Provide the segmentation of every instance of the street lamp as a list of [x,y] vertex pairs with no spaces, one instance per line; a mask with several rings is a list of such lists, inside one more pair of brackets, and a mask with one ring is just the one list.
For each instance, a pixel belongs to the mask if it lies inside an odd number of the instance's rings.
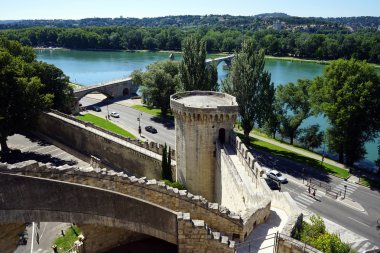
[[344,198],[345,200],[346,193],[347,185],[344,185]]
[[304,182],[304,172],[305,168],[302,168],[302,174],[303,184]]
[[107,102],[107,106],[106,104],[107,110],[107,117],[105,118],[110,119],[110,116],[108,106],[108,100]]

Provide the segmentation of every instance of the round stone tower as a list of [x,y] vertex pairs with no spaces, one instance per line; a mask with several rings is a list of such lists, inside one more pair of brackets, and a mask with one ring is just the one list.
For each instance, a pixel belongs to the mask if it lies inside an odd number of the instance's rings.
[[235,97],[224,93],[207,91],[192,91],[188,92],[178,93],[171,96],[170,105],[175,118],[176,138],[176,146],[177,180],[186,186],[187,189],[194,194],[201,195],[210,201],[214,201],[215,178],[216,162],[216,142],[228,142],[235,121],[238,113],[238,106]]

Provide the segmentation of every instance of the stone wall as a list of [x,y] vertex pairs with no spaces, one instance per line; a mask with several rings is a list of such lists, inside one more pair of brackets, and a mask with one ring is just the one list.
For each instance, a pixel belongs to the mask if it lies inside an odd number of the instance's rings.
[[0,223],[16,223],[34,221],[60,221],[74,223],[84,223],[123,228],[128,230],[153,236],[171,243],[177,243],[177,214],[173,211],[134,197],[119,193],[93,187],[49,179],[12,174],[8,174],[2,173],[0,179],[0,191],[1,195],[0,210]]
[[[243,222],[241,217],[231,212],[227,209],[215,203],[210,203],[201,196],[195,196],[185,190],[180,190],[167,186],[163,183],[155,180],[148,180],[145,178],[138,178],[121,173],[117,173],[113,171],[108,171],[104,169],[89,170],[85,171],[73,166],[63,166],[55,168],[48,165],[43,165],[32,161],[27,165],[8,166],[5,171],[9,171],[10,167],[12,173],[21,173],[25,175],[43,178],[53,179],[115,191],[165,207],[178,212],[189,212],[194,219],[202,219],[212,227],[229,235],[237,234],[244,235]],[[0,166],[0,171],[3,171],[2,166]]]
[[290,237],[279,234],[277,242],[277,252],[282,253],[324,253],[306,244]]
[[85,243],[85,251],[93,253],[99,253],[107,251],[118,246],[148,238],[148,235],[141,234],[124,229],[113,227],[109,227],[93,224],[77,224],[80,229],[85,236],[86,234]]
[[[153,236],[178,245],[179,253],[205,253],[234,252],[235,241],[225,231],[219,232],[203,220],[190,219],[190,213],[174,212],[149,202],[145,202],[117,192],[115,192],[123,187],[116,181],[108,180],[113,177],[118,177],[128,180],[140,190],[143,196],[148,195],[153,198],[157,197],[153,191],[143,191],[144,187],[148,188],[153,182],[141,178],[129,177],[124,174],[101,170],[97,173],[100,177],[94,177],[92,182],[98,182],[104,189],[96,188],[92,186],[75,183],[85,181],[85,172],[77,170],[74,171],[66,166],[54,167],[39,164],[33,161],[29,161],[12,165],[0,164],[0,191],[2,198],[0,205],[0,224],[16,222],[37,221],[62,221],[82,224],[94,224],[109,227],[121,228]],[[228,210],[224,209],[220,211],[211,205],[210,210],[203,209],[205,217],[211,216],[210,223],[215,224],[221,222],[228,223],[228,219],[237,222],[236,218],[228,218]],[[92,252],[99,252],[103,249],[110,247],[109,243],[92,241],[100,239],[90,234],[88,238],[85,233],[87,245],[92,244]],[[198,204],[209,204],[199,197],[186,194],[185,198],[189,198],[194,206]],[[161,185],[164,191],[172,191],[172,188],[166,188]],[[173,191],[173,195],[184,196]],[[221,219],[211,220],[219,215]],[[173,209],[177,208],[176,204],[172,203]],[[221,213],[213,215],[213,211]],[[120,242],[115,241],[115,247]],[[6,192],[5,189],[13,189]],[[177,203],[181,206],[181,202]]]
[[[150,178],[161,178],[161,165],[162,155],[150,151],[140,146],[135,145],[137,141],[134,143],[118,137],[113,136],[103,130],[99,130],[95,126],[90,127],[82,122],[68,117],[51,113],[45,113],[41,115],[39,123],[39,131],[44,134],[74,149],[79,150],[89,156],[93,155],[101,160],[102,163],[115,167],[128,173],[140,176],[146,176]],[[175,176],[175,161],[172,161],[172,168]],[[144,144],[148,147],[150,144]]]
[[214,231],[205,224],[204,220],[191,220],[189,215],[187,213],[179,215],[178,226],[178,253],[209,253],[213,252],[218,253],[235,253],[235,241],[231,240],[226,236],[223,236],[219,231]]
[[[90,123],[86,123],[82,121],[77,119],[73,116],[65,114],[55,110],[51,110],[52,113],[60,116],[71,121],[73,121],[86,126],[86,129],[93,128],[112,136],[120,139],[137,146],[142,148],[153,152],[157,154],[162,155],[164,145],[151,141],[146,141],[144,142],[140,140],[136,139],[130,139],[129,137],[125,137],[118,134],[114,133]],[[171,149],[171,152],[172,160],[175,160],[175,149]]]
[[248,188],[239,174],[238,169],[224,149],[219,143],[217,146],[217,158],[216,173],[217,175],[216,180],[218,183],[215,190],[218,202],[236,212],[242,216],[244,227],[243,232],[240,236],[240,241],[244,241],[245,237],[258,225],[264,223],[270,214],[271,201],[270,198],[261,193],[257,192],[254,188]]

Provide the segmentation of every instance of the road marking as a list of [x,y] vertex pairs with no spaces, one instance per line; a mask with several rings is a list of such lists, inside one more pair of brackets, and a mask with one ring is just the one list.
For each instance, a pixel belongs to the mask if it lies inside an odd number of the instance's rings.
[[351,217],[347,217],[350,219],[365,226],[367,227],[371,227],[370,226],[355,219]]
[[44,229],[39,238],[40,243],[41,241],[41,240],[45,231],[47,224],[48,223],[43,223],[45,224]]
[[34,232],[35,226],[34,228],[35,225],[33,221],[32,223],[32,234],[31,249],[31,253],[33,253],[33,249],[34,239]]

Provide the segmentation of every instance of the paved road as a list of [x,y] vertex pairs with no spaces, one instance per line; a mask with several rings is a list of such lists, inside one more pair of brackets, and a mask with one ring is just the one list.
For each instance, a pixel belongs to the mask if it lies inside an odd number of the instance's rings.
[[[49,253],[53,252],[52,247],[54,240],[60,236],[61,236],[61,230],[65,231],[70,225],[69,223],[53,222],[41,222],[38,228],[36,223],[28,225],[26,229],[28,235],[28,239],[25,245],[20,245],[13,253],[36,253],[34,252],[43,253]],[[33,234],[34,231],[34,236]]]
[[[141,139],[147,139],[161,144],[168,143],[166,144],[173,148],[175,147],[175,137],[174,122],[162,122],[162,120],[149,114],[145,113],[119,103],[115,99],[108,101],[109,100],[102,101],[89,97],[85,97],[80,100],[83,106],[97,105],[101,108],[101,112],[96,112],[92,110],[88,110],[88,112],[101,117],[105,117],[107,114],[107,106],[109,112],[115,111],[120,114],[120,118],[112,118],[111,116],[111,121],[120,126],[126,129],[130,132],[137,137],[139,136],[138,131],[139,122],[137,119],[141,116],[141,123],[142,135]],[[157,130],[158,133],[154,134],[150,133],[145,130],[145,126],[149,125],[154,126]]]

